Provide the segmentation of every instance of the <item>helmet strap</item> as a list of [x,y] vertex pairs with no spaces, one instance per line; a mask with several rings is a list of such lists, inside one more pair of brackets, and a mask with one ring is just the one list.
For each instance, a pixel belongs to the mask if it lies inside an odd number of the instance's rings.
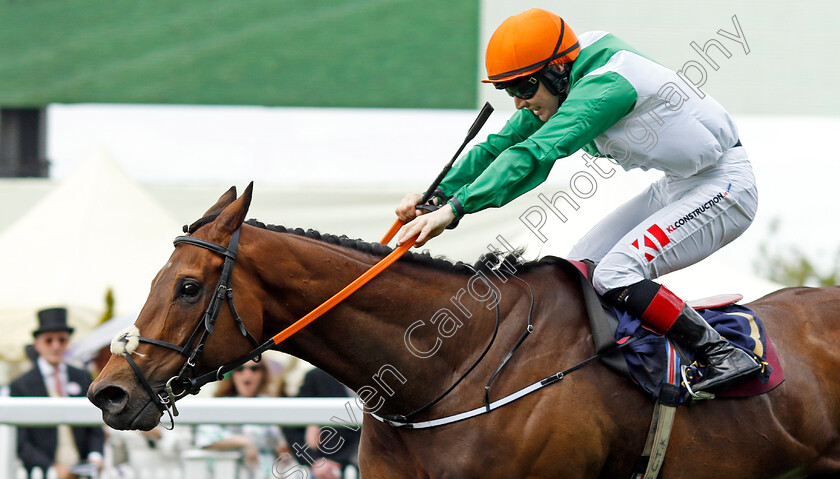
[[549,64],[541,70],[539,76],[550,93],[560,98],[560,103],[561,105],[568,95],[570,83],[571,63],[566,63],[563,71],[559,72]]

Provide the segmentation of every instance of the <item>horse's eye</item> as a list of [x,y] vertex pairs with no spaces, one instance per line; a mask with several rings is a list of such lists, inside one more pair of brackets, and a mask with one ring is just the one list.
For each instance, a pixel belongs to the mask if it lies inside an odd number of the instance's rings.
[[187,281],[182,284],[179,293],[181,297],[189,298],[193,298],[199,295],[201,291],[201,288],[199,284],[193,281]]

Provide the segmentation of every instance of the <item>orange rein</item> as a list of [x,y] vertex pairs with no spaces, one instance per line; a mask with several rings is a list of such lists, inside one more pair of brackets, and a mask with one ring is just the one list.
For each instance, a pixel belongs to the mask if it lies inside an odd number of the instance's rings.
[[379,242],[384,245],[388,244],[391,240],[405,223],[403,220],[397,219],[395,222],[386,234]]
[[[404,255],[416,241],[412,238],[401,245],[367,271],[312,311],[271,338],[276,346],[328,311],[371,280]],[[380,243],[387,244],[404,223],[398,219]]]

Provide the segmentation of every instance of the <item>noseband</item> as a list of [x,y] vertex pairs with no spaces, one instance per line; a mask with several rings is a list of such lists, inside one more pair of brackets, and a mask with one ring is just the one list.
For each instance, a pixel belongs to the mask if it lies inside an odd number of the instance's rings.
[[[131,356],[131,351],[124,350],[121,354],[127,361],[156,406],[162,412],[167,412],[171,418],[178,415],[175,400],[188,394],[196,394],[203,385],[211,381],[222,379],[223,374],[251,359],[259,360],[261,354],[265,349],[257,348],[247,357],[235,362],[221,367],[216,371],[199,377],[195,377],[195,369],[202,355],[206,341],[213,332],[223,302],[227,302],[232,316],[242,335],[248,339],[254,347],[258,346],[257,340],[248,332],[234,306],[233,291],[231,285],[232,271],[236,257],[241,227],[233,233],[228,248],[208,241],[190,236],[177,236],[174,241],[175,246],[184,243],[204,248],[224,257],[224,264],[216,288],[200,321],[182,347],[166,341],[138,336],[139,342],[161,346],[175,351],[187,358],[177,375],[169,379],[163,389],[156,391]],[[131,339],[129,333],[125,333],[116,340],[125,344]]]

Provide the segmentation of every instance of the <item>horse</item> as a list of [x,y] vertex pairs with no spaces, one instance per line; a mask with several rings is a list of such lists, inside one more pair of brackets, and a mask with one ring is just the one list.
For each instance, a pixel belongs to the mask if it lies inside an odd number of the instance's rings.
[[[568,270],[543,260],[521,264],[498,275],[419,253],[408,253],[356,293],[279,345],[280,350],[309,361],[361,395],[365,409],[359,453],[360,472],[364,478],[629,478],[643,446],[655,402],[628,379],[596,361],[565,376],[562,380],[492,411],[461,421],[424,429],[399,428],[379,419],[421,411],[412,418],[427,421],[484,406],[486,384],[519,341],[520,347],[498,374],[488,392],[491,402],[593,356],[594,348],[579,281]],[[207,374],[248,354],[255,347],[242,328],[264,342],[373,266],[391,249],[377,244],[267,226],[245,219],[252,195],[252,183],[237,199],[235,187],[227,191],[189,231],[194,243],[180,242],[155,278],[135,326],[150,342],[135,343],[128,354],[114,354],[89,389],[88,398],[102,411],[104,422],[117,429],[152,429],[164,415],[154,395],[184,369],[184,355],[162,343],[186,346],[203,327],[201,322],[228,259],[223,250],[235,239],[239,242],[230,279],[236,314],[223,306],[199,356],[193,356],[195,374]],[[764,322],[788,378],[782,385],[759,397],[711,400],[678,409],[661,478],[769,478],[840,477],[840,383],[834,374],[840,367],[840,287],[782,289],[748,304]],[[527,340],[518,341],[529,324],[534,329]]]

